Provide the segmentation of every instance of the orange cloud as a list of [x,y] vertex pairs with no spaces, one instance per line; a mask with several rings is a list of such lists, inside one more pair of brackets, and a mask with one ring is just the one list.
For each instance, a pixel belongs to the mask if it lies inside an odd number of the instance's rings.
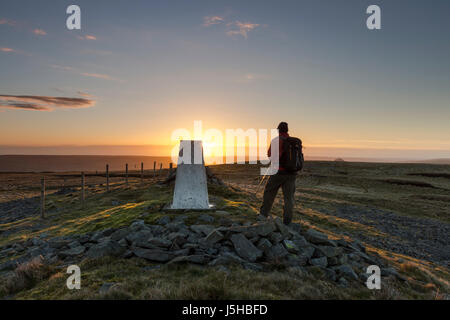
[[247,39],[248,35],[248,31],[249,32],[253,30],[259,26],[259,24],[250,23],[248,22],[244,23],[237,21],[232,23],[228,23],[227,26],[230,27],[234,28],[234,29],[227,31],[227,35],[231,36],[236,35],[240,35]]
[[223,22],[225,20],[222,17],[218,16],[206,16],[205,18],[204,16],[204,21],[203,26],[208,27],[212,25],[219,24]]
[[97,40],[96,36],[92,35],[86,35],[84,36],[78,36],[76,37],[80,40]]
[[95,105],[95,101],[93,100],[81,98],[63,97],[42,96],[20,95],[0,95],[0,108],[7,109],[18,109],[40,111],[51,111],[58,108],[63,109],[71,109],[86,108],[91,107]]
[[94,73],[90,73],[82,72],[81,75],[89,77],[97,78],[107,80],[118,80],[110,76],[105,74]]
[[94,73],[83,72],[79,71],[74,68],[69,66],[51,65],[52,68],[60,69],[61,70],[68,71],[81,75],[88,77],[90,77],[107,80],[116,81],[120,81],[120,80],[110,76],[106,74]]
[[82,96],[84,97],[89,97],[87,98],[92,97],[94,96],[90,94],[82,91],[77,91],[77,94]]
[[39,35],[47,35],[47,33],[42,29],[34,29],[33,32],[34,34]]
[[23,55],[27,56],[31,56],[32,55],[23,51],[7,47],[0,47],[0,52],[11,53]]

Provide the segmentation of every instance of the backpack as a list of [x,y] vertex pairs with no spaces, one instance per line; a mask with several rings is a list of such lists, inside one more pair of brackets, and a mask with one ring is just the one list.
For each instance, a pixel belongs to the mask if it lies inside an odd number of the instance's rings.
[[302,142],[300,139],[293,137],[280,137],[283,141],[282,155],[279,162],[280,166],[284,168],[288,172],[295,172],[303,170],[304,161],[304,157],[302,151]]

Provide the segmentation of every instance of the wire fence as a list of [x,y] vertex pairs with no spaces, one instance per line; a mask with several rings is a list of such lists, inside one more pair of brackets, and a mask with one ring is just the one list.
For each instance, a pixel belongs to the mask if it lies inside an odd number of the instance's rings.
[[110,171],[107,163],[103,172],[86,172],[63,174],[52,174],[48,173],[42,175],[39,186],[40,190],[40,214],[42,218],[46,218],[46,195],[52,190],[63,194],[70,192],[79,192],[79,198],[83,208],[85,205],[86,197],[88,189],[96,189],[103,188],[105,192],[110,192],[112,187],[117,187],[128,186],[132,184],[143,184],[147,181],[164,178],[171,174],[173,169],[173,164],[169,163],[169,168],[163,168],[162,162],[157,165],[156,160],[153,165],[153,169],[149,169],[145,170],[143,161],[141,163],[140,170],[129,170],[128,164],[125,164],[123,171]]

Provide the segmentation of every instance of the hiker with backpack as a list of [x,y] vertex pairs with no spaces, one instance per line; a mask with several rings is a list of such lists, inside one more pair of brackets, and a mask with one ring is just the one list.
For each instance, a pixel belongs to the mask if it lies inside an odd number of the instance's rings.
[[[299,138],[290,137],[288,133],[288,124],[285,122],[280,122],[277,128],[279,132],[278,142],[279,146],[279,164],[277,173],[270,176],[265,187],[263,198],[263,203],[260,210],[260,217],[264,219],[268,218],[279,188],[282,188],[284,199],[284,206],[283,223],[287,225],[291,223],[293,215],[295,184],[297,172],[303,168],[303,163],[302,142]],[[268,156],[271,157],[271,149],[274,144],[274,141],[272,141],[268,151]]]

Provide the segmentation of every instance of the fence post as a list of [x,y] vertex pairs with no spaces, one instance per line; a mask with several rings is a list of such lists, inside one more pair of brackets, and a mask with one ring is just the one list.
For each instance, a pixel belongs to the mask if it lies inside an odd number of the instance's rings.
[[141,184],[143,184],[144,176],[144,164],[145,163],[141,162]]
[[45,178],[44,176],[41,180],[41,206],[40,210],[41,212],[41,217],[44,218],[45,218]]
[[162,174],[162,169],[163,165],[164,164],[160,163],[159,176]]
[[81,198],[82,206],[84,209],[85,203],[85,176],[84,172],[81,172]]
[[107,163],[106,168],[106,189],[108,193],[109,191],[109,166]]
[[169,168],[169,176],[171,176],[173,171],[173,163],[170,163]]
[[154,173],[154,175],[152,176],[156,177],[156,161],[154,161],[153,169]]
[[126,163],[126,167],[125,172],[126,170],[125,175],[126,185],[128,185],[128,163]]

